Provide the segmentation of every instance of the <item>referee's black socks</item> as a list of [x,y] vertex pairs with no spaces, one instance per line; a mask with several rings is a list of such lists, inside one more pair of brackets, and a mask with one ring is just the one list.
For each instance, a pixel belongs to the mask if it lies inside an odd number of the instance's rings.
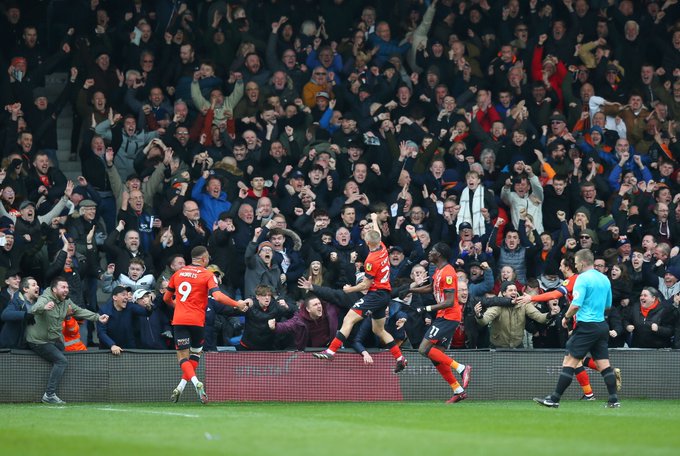
[[555,402],[559,402],[560,399],[565,390],[569,387],[573,379],[575,369],[572,367],[563,366],[557,384],[555,391],[551,396],[551,399]]
[[613,368],[610,366],[601,371],[601,376],[602,375],[608,391],[609,399],[609,403],[618,402],[618,399],[616,387],[616,377]]

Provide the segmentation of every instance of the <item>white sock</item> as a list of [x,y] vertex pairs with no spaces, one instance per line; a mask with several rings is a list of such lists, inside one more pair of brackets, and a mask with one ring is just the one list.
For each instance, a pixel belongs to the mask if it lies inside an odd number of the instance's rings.
[[177,387],[178,390],[183,391],[186,385],[187,385],[187,381],[185,379],[181,379]]
[[464,390],[460,384],[458,387],[454,389],[454,392],[455,394],[459,394],[465,391]]
[[192,382],[195,387],[199,382],[198,378],[195,376],[194,375],[191,379]]
[[329,354],[334,355],[335,353],[335,352],[329,349],[324,350]]
[[466,366],[462,364],[459,363],[458,367],[456,369],[457,373],[461,373],[465,370]]

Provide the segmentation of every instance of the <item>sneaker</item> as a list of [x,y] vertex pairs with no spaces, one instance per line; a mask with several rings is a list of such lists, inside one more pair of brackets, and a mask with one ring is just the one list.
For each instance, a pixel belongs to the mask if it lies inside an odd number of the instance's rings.
[[324,351],[315,353],[313,353],[313,356],[318,359],[324,359],[329,361],[333,360],[335,355],[325,350]]
[[407,358],[402,357],[401,359],[396,361],[396,364],[394,369],[394,373],[398,373],[402,371],[407,367],[408,363],[406,359]]
[[54,393],[49,395],[45,392],[41,400],[43,403],[55,405],[63,405],[67,403],[62,400],[55,394]]
[[585,401],[595,401],[596,399],[594,395],[595,394],[587,395],[584,394],[580,399],[580,400]]
[[608,402],[605,404],[605,408],[620,408],[621,406],[620,402],[616,401],[618,402]]
[[467,364],[464,370],[461,374],[462,380],[462,388],[467,389],[471,376],[471,366]]
[[616,380],[616,388],[617,392],[621,391],[622,387],[622,382],[621,369],[619,368],[614,368],[614,372]]
[[545,398],[533,398],[533,401],[537,402],[537,403],[546,407],[553,408],[558,408],[559,406],[559,402],[556,402],[552,400],[550,396],[546,396]]
[[172,393],[170,398],[171,402],[176,403],[178,402],[183,392],[183,391],[178,388],[175,388]]
[[456,403],[464,400],[467,398],[467,394],[465,391],[454,395],[448,400],[445,402],[448,404]]
[[195,389],[200,402],[203,404],[207,404],[208,402],[208,397],[205,391],[204,386],[201,382],[199,382],[195,385]]

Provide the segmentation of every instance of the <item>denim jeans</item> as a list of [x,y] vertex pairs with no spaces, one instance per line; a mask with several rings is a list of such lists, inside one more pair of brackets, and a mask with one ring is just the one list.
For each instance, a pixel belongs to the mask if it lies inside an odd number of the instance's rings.
[[52,364],[52,368],[50,373],[46,390],[47,395],[55,394],[68,363],[68,362],[64,354],[64,345],[60,340],[59,342],[42,344],[29,344],[30,348],[41,357]]

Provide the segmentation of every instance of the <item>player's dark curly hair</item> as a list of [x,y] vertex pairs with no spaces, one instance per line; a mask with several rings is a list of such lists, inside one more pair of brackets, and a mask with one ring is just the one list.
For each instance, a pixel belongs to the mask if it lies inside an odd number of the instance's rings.
[[440,241],[433,246],[432,249],[439,253],[444,259],[448,260],[450,259],[452,254],[450,246],[446,243],[442,241]]
[[577,271],[575,264],[575,257],[573,253],[567,253],[563,258],[563,260],[565,264],[572,272],[576,273]]

